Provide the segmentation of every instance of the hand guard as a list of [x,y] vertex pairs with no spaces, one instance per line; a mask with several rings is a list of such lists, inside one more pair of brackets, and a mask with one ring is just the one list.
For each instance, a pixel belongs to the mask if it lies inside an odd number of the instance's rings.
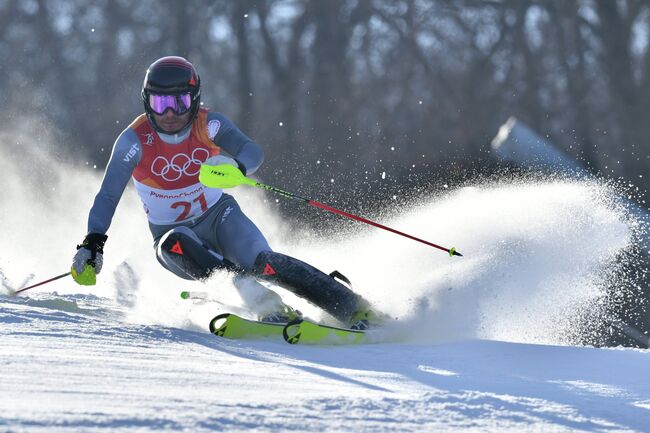
[[238,167],[237,162],[233,159],[222,155],[219,155],[208,158],[201,166],[199,174],[199,181],[204,185],[210,188],[218,188],[222,189],[235,187],[244,184],[256,185],[256,182],[247,178],[241,168]]
[[216,166],[224,164],[228,164],[238,168],[242,173],[242,174],[246,175],[246,170],[244,166],[240,163],[234,159],[225,155],[220,154],[215,156],[209,157],[203,164],[211,166]]
[[77,252],[74,257],[71,269],[71,275],[76,282],[81,285],[96,285],[96,274],[100,274],[103,263],[103,248],[107,239],[106,235],[94,233],[89,233],[85,238],[83,242],[77,246]]

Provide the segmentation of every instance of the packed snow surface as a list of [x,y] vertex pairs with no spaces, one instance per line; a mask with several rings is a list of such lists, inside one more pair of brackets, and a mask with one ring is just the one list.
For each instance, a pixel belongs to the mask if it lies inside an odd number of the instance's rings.
[[11,432],[251,431],[268,432],[294,431],[357,432],[490,431],[648,431],[650,424],[650,384],[647,378],[650,352],[631,349],[605,349],[478,340],[423,344],[399,343],[346,347],[292,346],[282,342],[221,340],[203,331],[164,326],[128,323],[110,301],[90,295],[40,296],[30,299],[1,298],[0,303],[0,360],[3,369],[0,378],[0,430]]
[[[9,291],[65,272],[85,230],[85,219],[100,180],[96,173],[74,171],[31,159],[29,163],[41,167],[40,176],[22,178],[20,162],[2,157],[0,164],[7,188],[0,200],[0,278],[2,285],[0,300],[0,431],[19,432],[253,431],[257,432],[588,431],[650,431],[650,351],[638,349],[575,346],[575,321],[596,307],[620,254],[634,242],[639,223],[629,219],[607,186],[581,181],[525,182],[477,185],[414,204],[382,219],[381,223],[445,246],[454,246],[465,256],[452,258],[428,247],[364,225],[352,234],[320,236],[279,218],[272,202],[253,189],[232,191],[248,215],[261,227],[275,250],[292,254],[328,272],[336,268],[353,280],[354,288],[396,319],[385,328],[387,342],[363,346],[329,347],[292,346],[280,341],[228,341],[207,333],[208,319],[224,311],[246,311],[227,274],[218,274],[206,285],[179,279],[156,264],[143,212],[132,191],[126,191],[111,228],[105,252],[105,264],[97,286],[84,288],[65,278],[16,296]],[[318,310],[282,290],[283,298],[317,320],[323,318]],[[208,291],[211,302],[181,300],[180,290]]]

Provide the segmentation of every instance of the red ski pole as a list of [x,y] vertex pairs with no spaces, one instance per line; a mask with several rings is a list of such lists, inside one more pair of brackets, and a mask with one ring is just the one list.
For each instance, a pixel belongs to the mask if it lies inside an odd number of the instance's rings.
[[376,227],[424,244],[446,252],[451,256],[463,256],[454,247],[447,248],[419,238],[364,218],[332,207],[308,198],[302,197],[296,194],[282,190],[278,188],[258,182],[243,175],[237,167],[227,164],[212,166],[203,164],[201,167],[199,177],[200,182],[208,187],[219,188],[229,188],[244,184],[264,189],[281,195],[288,198],[302,201],[307,204]]
[[57,276],[33,285],[25,288],[23,288],[14,292],[14,294],[18,294],[19,293],[33,288],[65,277],[71,274],[71,272],[67,272],[67,273]]

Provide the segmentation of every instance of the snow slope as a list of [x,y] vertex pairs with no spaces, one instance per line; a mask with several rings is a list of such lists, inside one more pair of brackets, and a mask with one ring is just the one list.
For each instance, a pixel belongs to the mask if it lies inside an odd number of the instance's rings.
[[[386,332],[400,342],[354,347],[305,347],[270,341],[226,341],[206,332],[208,319],[222,311],[243,306],[227,275],[218,275],[207,285],[183,281],[160,268],[153,255],[145,220],[133,191],[126,192],[111,228],[105,254],[106,262],[97,287],[83,288],[65,278],[16,297],[0,295],[0,432],[154,431],[342,431],[650,431],[650,351],[626,348],[599,349],[575,346],[577,326],[585,316],[600,314],[605,283],[629,283],[627,274],[617,272],[622,252],[630,248],[644,224],[629,219],[609,188],[594,182],[552,181],[477,185],[417,204],[381,222],[439,244],[457,247],[465,256],[453,259],[429,248],[371,228],[324,237],[284,223],[275,213],[273,203],[255,191],[242,189],[234,192],[245,211],[263,230],[276,250],[293,254],[325,270],[339,269],[352,279],[356,289],[397,319]],[[85,230],[85,217],[102,176],[95,172],[74,170],[42,154],[0,157],[0,175],[7,190],[0,198],[0,279],[5,289],[23,286],[64,272]],[[179,290],[204,290],[220,302],[194,303],[179,299]],[[317,319],[319,311],[283,291],[284,299]],[[27,164],[34,176],[22,177]]]
[[168,327],[125,323],[109,300],[85,294],[31,300],[0,298],[1,370],[0,383],[1,431],[21,432],[240,431],[416,432],[427,431],[648,431],[650,424],[650,382],[647,378],[650,352],[642,350],[552,346],[480,340],[433,344],[385,344],[343,348],[291,346],[280,342],[236,342],[218,339],[204,332]]

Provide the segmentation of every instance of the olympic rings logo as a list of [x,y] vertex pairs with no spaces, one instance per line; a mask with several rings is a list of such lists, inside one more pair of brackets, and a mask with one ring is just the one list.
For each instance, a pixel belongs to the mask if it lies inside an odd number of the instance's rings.
[[[201,164],[205,162],[210,155],[209,151],[204,148],[197,148],[193,150],[191,157],[183,153],[179,153],[172,157],[170,162],[163,156],[156,157],[152,163],[151,168],[151,172],[155,175],[161,177],[165,180],[171,182],[178,180],[184,175],[189,176],[195,176],[199,174]],[[201,159],[201,154],[206,155]]]

